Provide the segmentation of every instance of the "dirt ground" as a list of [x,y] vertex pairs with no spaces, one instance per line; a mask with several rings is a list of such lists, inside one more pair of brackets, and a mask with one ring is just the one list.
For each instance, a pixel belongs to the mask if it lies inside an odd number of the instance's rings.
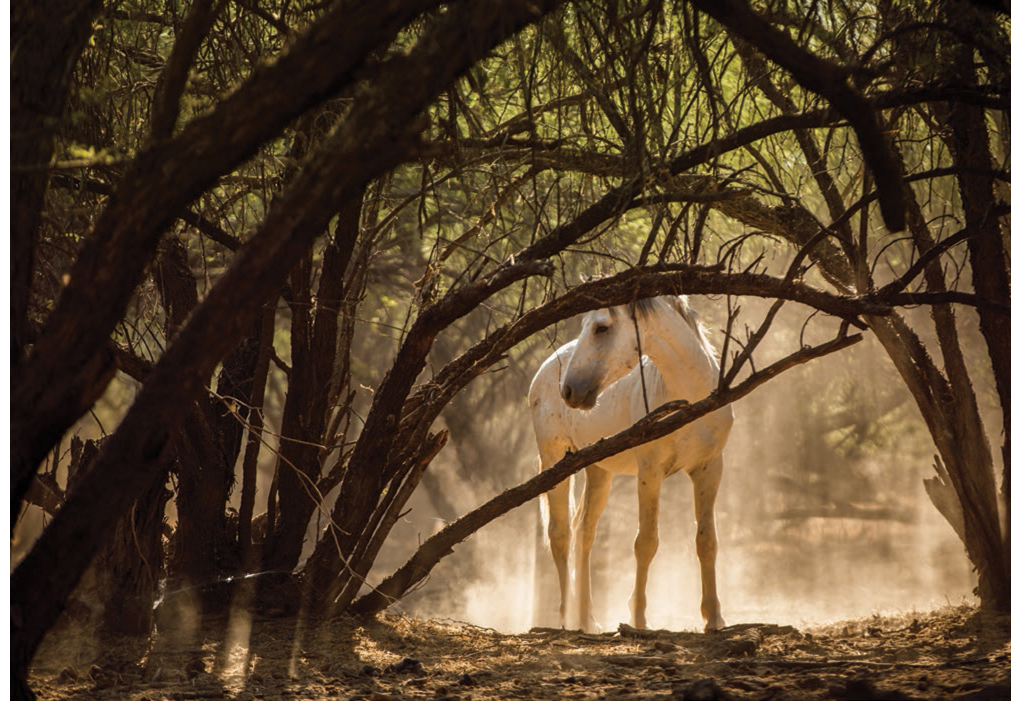
[[342,700],[381,701],[420,699],[475,701],[491,699],[678,699],[730,699],[736,701],[774,699],[931,699],[990,700],[1010,697],[1010,619],[985,617],[972,608],[964,606],[889,618],[875,617],[806,630],[774,624],[743,624],[712,634],[621,629],[597,635],[546,628],[511,636],[461,623],[385,616],[363,625],[344,620],[315,635],[303,633],[299,620],[283,618],[208,622],[201,626],[185,620],[153,639],[122,638],[95,643],[71,631],[50,640],[37,657],[30,684],[40,700],[70,699],[148,701],[197,699]]

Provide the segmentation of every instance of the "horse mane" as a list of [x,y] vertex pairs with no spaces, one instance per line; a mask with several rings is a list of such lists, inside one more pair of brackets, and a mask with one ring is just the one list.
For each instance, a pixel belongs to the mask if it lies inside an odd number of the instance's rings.
[[622,308],[629,317],[639,316],[646,319],[657,312],[664,306],[680,316],[687,323],[711,357],[715,357],[715,350],[708,339],[706,332],[697,312],[692,308],[686,295],[664,295],[664,296],[644,298],[625,304]]

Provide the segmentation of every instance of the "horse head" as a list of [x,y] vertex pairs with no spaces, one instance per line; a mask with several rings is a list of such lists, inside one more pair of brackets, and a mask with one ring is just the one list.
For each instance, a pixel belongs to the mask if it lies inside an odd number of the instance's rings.
[[583,318],[581,332],[561,380],[560,393],[566,404],[574,409],[592,409],[602,391],[628,373],[637,365],[639,358],[639,345],[633,304],[588,312]]

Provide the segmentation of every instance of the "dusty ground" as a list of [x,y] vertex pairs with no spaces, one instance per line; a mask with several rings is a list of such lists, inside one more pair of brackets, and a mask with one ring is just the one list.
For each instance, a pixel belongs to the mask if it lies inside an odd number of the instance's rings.
[[[30,683],[40,699],[121,699],[139,701],[199,699],[358,699],[362,701],[528,699],[731,699],[735,701],[769,699],[1007,699],[1010,695],[1010,621],[983,617],[970,607],[958,607],[888,619],[876,617],[811,630],[773,625],[739,625],[709,635],[687,632],[621,630],[600,635],[545,629],[519,635],[505,635],[463,624],[385,616],[362,627],[352,622],[334,625],[325,633],[295,644],[297,623],[294,619],[264,619],[229,627],[225,621],[195,629],[182,620],[178,631],[162,633],[156,640],[118,639],[96,644],[67,636],[50,642],[38,657]],[[249,637],[251,647],[236,643]]]

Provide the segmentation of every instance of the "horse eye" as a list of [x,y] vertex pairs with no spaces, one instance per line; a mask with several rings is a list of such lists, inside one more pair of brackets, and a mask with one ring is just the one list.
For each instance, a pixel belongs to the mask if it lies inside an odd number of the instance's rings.
[[594,327],[594,333],[597,335],[603,334],[609,331],[610,327],[604,324],[601,324]]

